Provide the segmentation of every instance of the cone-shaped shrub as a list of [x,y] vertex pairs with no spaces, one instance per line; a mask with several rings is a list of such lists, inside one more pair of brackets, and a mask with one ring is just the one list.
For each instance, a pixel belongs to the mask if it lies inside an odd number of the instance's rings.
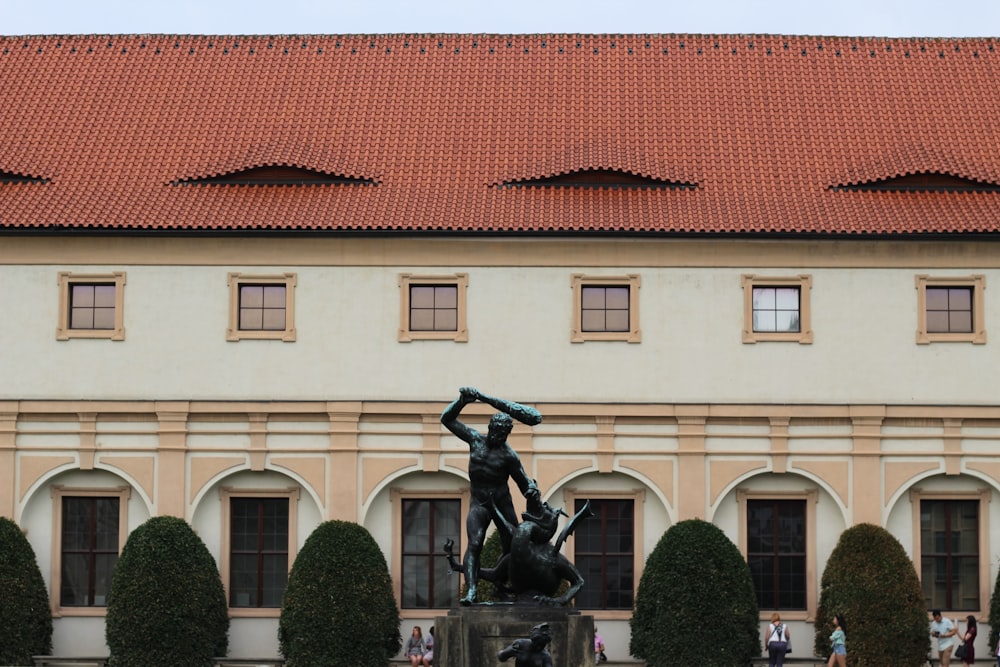
[[986,655],[995,656],[997,645],[1000,640],[1000,573],[995,582],[990,605],[989,620],[990,630],[988,640],[988,646],[991,650]]
[[295,560],[287,583],[279,623],[279,645],[287,667],[311,667],[346,664],[356,667],[385,667],[401,647],[400,618],[386,561],[377,544],[366,529],[354,523],[339,521],[328,521],[319,525],[308,538]]
[[52,621],[47,592],[34,552],[20,528],[8,518],[0,517],[0,665],[31,665],[33,655],[50,654],[52,646]]
[[631,624],[630,654],[646,661],[648,667],[698,666],[703,667],[730,667],[749,664],[750,658],[760,654],[759,624],[757,603],[749,568],[736,546],[713,524],[698,519],[679,522],[665,533],[647,560],[638,589]]
[[153,517],[130,534],[115,569],[109,594],[106,621],[106,638],[110,651],[109,667],[211,667],[213,657],[227,655],[229,623],[226,598],[216,563],[205,545],[184,520],[174,517]]
[[926,664],[930,647],[927,615],[923,592],[913,564],[896,538],[884,528],[870,524],[859,524],[844,531],[830,557],[822,576],[819,606],[815,623],[815,653],[821,656],[829,655],[831,648],[829,637],[833,630],[832,619],[837,614],[843,615],[846,626],[848,665],[855,667],[920,667]]

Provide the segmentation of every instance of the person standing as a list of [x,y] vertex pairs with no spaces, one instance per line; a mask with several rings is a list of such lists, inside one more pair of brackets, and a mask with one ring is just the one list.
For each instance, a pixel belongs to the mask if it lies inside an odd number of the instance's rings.
[[607,659],[604,653],[605,647],[603,639],[599,633],[598,629],[595,625],[594,632],[595,664],[608,660]]
[[947,618],[943,617],[941,610],[932,610],[931,636],[938,639],[938,648],[939,660],[941,667],[949,667],[951,657],[956,641],[955,637],[957,633],[958,629],[954,622]]
[[827,667],[834,667],[835,664],[841,667],[846,667],[846,625],[842,615],[838,614],[833,618],[834,630],[830,637],[832,648],[832,653],[827,663]]
[[977,622],[974,616],[968,615],[966,621],[966,631],[962,637],[965,649],[965,653],[962,659],[964,665],[972,665],[975,661],[975,649],[974,645],[977,634]]
[[766,644],[769,658],[769,667],[783,667],[784,663],[784,659],[789,639],[789,635],[787,625],[781,622],[779,613],[775,612],[771,616],[771,621],[768,627]]
[[[517,454],[506,440],[513,428],[513,418],[530,425],[540,424],[543,418],[537,410],[514,402],[486,395],[471,387],[461,387],[458,398],[445,409],[441,416],[441,423],[471,447],[468,471],[470,481],[471,501],[466,523],[468,543],[463,562],[463,570],[468,593],[459,602],[465,606],[476,602],[480,565],[480,557],[488,527],[494,520],[489,505],[493,503],[497,512],[513,525],[518,525],[508,481],[512,478],[527,500],[540,501],[540,493],[535,483],[527,475]],[[479,400],[501,411],[491,418],[485,435],[461,422],[458,418],[464,406]],[[496,520],[500,535],[503,555],[510,552],[511,534]]]

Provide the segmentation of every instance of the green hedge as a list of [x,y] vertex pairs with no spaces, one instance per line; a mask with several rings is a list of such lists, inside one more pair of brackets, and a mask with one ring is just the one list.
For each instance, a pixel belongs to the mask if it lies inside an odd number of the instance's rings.
[[837,614],[843,615],[846,626],[848,665],[862,667],[921,667],[925,665],[930,647],[928,620],[923,592],[912,562],[894,536],[883,528],[870,524],[860,524],[843,531],[822,575],[820,598],[815,625],[815,653],[823,657],[830,654],[829,636],[833,630],[832,619]]
[[319,525],[308,538],[293,565],[285,592],[278,629],[280,650],[288,667],[316,667],[328,665],[350,665],[354,667],[385,667],[401,647],[400,618],[387,565],[382,552],[367,530],[352,522],[328,521]]
[[106,623],[106,638],[110,651],[109,667],[211,667],[213,657],[227,655],[229,623],[226,598],[216,563],[204,544],[184,520],[174,517],[153,517],[131,533],[123,549],[114,573],[108,599]]
[[0,516],[0,665],[32,665],[31,656],[49,654],[52,648],[52,621],[47,590],[36,560],[35,554],[21,529],[12,520]]
[[991,598],[990,608],[988,621],[990,628],[988,639],[988,647],[991,649],[988,655],[995,656],[998,641],[1000,641],[1000,574],[998,574]]
[[694,519],[677,523],[664,534],[646,562],[637,593],[631,624],[630,654],[647,662],[648,667],[734,667],[748,664],[751,657],[760,655],[759,616],[750,570],[738,549],[719,528],[705,521]]

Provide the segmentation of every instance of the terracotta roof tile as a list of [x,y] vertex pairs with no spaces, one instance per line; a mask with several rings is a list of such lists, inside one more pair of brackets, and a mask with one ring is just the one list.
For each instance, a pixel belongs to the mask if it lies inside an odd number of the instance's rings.
[[[0,38],[0,173],[49,180],[45,185],[0,182],[0,226],[8,228],[457,231],[686,233],[955,234],[1000,232],[1000,193],[844,191],[836,186],[869,183],[909,174],[939,173],[986,184],[1000,184],[1000,56],[995,39],[900,39],[757,35],[282,35],[269,36],[66,35]],[[333,175],[375,180],[378,187],[315,187],[193,188],[174,184],[267,165],[285,165]],[[496,186],[594,169],[620,171],[655,180],[699,184],[695,190],[506,188]]]

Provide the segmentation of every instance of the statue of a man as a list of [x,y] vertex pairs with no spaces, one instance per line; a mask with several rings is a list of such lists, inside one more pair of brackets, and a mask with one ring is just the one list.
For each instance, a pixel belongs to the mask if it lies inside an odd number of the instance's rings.
[[[513,428],[513,417],[526,424],[535,425],[542,421],[541,415],[537,410],[520,404],[486,395],[471,387],[462,387],[458,398],[442,412],[441,421],[452,433],[470,445],[469,475],[470,479],[471,502],[466,524],[468,545],[463,560],[463,570],[468,593],[459,601],[466,606],[476,601],[480,564],[480,556],[488,527],[493,518],[490,505],[511,524],[518,524],[509,487],[509,479],[513,479],[524,496],[538,502],[540,494],[536,484],[528,477],[517,454],[506,441]],[[501,412],[491,417],[486,436],[458,420],[458,416],[465,406],[478,400],[488,404]],[[500,529],[503,554],[510,553],[510,532],[498,525]]]

